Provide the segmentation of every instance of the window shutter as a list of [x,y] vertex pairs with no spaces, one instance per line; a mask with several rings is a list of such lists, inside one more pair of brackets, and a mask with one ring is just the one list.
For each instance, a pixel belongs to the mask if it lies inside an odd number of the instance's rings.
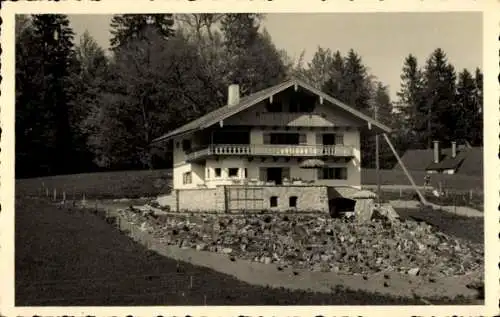
[[305,133],[301,133],[300,135],[299,133],[299,144],[303,145],[307,144],[307,135]]
[[266,181],[266,169],[261,167],[260,169],[259,167],[259,180],[262,181]]
[[317,169],[317,178],[318,180],[322,180],[323,178],[324,169]]
[[287,179],[290,180],[290,168],[283,168],[282,171],[282,177]]
[[341,168],[341,177],[342,179],[347,180],[347,168]]
[[264,133],[263,136],[263,143],[266,144],[271,144],[271,137],[270,133]]
[[317,133],[316,136],[316,143],[317,145],[321,145],[323,144],[322,135],[321,133]]
[[342,145],[344,144],[344,135],[340,134],[341,135],[336,134],[338,135],[335,135],[335,144]]

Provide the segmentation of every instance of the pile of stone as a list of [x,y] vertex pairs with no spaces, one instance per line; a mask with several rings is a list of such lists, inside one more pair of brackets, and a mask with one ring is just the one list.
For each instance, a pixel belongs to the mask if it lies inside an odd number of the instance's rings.
[[370,274],[378,272],[398,271],[406,274],[433,277],[461,275],[476,271],[483,268],[483,248],[457,240],[437,231],[434,227],[424,223],[409,220],[403,221],[389,221],[383,218],[375,219],[362,223],[347,219],[335,219],[319,215],[281,215],[277,214],[236,216],[199,214],[187,215],[169,215],[161,218],[146,211],[132,211],[128,210],[121,213],[131,221],[141,225],[142,229],[151,232],[154,236],[168,244],[181,247],[228,254],[233,259],[245,259],[265,263],[276,263],[282,268],[302,268],[318,271],[332,271],[349,274]]

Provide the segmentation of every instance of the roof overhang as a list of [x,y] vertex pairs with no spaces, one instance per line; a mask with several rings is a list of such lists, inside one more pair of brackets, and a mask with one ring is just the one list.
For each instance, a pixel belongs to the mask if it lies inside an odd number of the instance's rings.
[[171,140],[175,137],[179,137],[191,134],[200,129],[192,129],[185,131],[185,132],[173,134],[170,133],[154,139],[151,142],[151,144],[154,144],[162,142]]
[[299,86],[320,97],[320,101],[322,104],[325,100],[345,111],[363,120],[367,123],[367,128],[375,133],[389,133],[392,131],[389,127],[353,108],[349,106],[337,99],[332,97],[318,89],[298,79],[292,79],[268,89],[270,91],[256,98],[252,98],[248,101],[244,101],[239,105],[233,106],[226,112],[219,116],[201,124],[196,128],[187,130],[181,132],[182,127],[153,140],[151,143],[156,143],[169,140],[175,137],[192,133],[199,130],[205,129],[218,123],[222,124],[224,120],[252,107],[253,106],[293,86],[296,92]]

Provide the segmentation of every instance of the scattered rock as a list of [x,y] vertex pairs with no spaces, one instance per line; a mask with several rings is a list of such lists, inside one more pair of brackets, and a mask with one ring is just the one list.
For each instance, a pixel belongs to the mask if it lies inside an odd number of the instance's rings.
[[386,217],[375,218],[365,222],[352,221],[344,218],[333,219],[327,215],[309,214],[248,214],[244,216],[212,214],[164,214],[161,223],[145,213],[122,210],[121,215],[129,222],[139,225],[143,230],[151,233],[153,237],[170,245],[180,245],[199,250],[229,254],[236,259],[245,259],[268,264],[275,263],[282,268],[286,266],[296,269],[302,269],[338,272],[342,274],[358,274],[366,276],[380,272],[398,272],[421,276],[425,278],[468,274],[484,268],[484,253],[481,247],[451,238],[428,224],[410,220],[400,221],[395,218],[391,220]]
[[419,268],[413,268],[409,270],[408,271],[408,275],[415,276],[417,276],[419,274],[420,270]]
[[203,251],[207,249],[207,245],[205,243],[201,243],[196,245],[196,250],[199,251]]

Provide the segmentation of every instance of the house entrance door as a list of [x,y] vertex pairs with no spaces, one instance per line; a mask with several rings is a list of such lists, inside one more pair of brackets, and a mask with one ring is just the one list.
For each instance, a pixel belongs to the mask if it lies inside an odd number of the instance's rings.
[[282,183],[282,168],[267,168],[267,181],[274,181],[276,185],[281,185]]

